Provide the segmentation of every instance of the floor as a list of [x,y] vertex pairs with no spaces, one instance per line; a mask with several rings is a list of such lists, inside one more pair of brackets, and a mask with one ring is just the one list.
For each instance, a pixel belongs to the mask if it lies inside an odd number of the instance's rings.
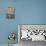
[[[8,44],[0,44],[0,46],[8,46]],[[18,44],[17,44],[14,45],[15,46],[18,46]],[[13,45],[9,45],[12,46]]]
[[[32,42],[31,40],[25,41],[26,40],[21,40],[19,45],[17,44],[13,45],[16,46],[46,46],[46,42],[44,41],[36,41]],[[0,44],[0,46],[9,46],[6,44]],[[11,46],[11,45],[10,44],[10,46]]]

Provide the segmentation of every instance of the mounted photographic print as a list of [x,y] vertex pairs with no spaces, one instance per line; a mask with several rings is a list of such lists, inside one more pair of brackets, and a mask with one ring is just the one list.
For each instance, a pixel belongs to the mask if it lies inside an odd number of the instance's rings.
[[[20,46],[35,46],[33,45],[37,46],[37,43],[39,45],[43,45],[43,43],[46,43],[46,25],[42,24],[41,25],[39,24],[19,24],[18,27],[18,41],[20,44]],[[34,45],[34,43],[35,43],[35,44]],[[46,46],[46,45],[45,44],[45,46]]]
[[[46,41],[46,25],[28,25],[24,24],[26,25],[20,25],[19,24],[18,29],[20,32],[20,40],[24,39],[28,40],[37,41]],[[20,29],[19,30],[19,28],[20,28]],[[18,31],[18,33],[19,33],[19,32]]]
[[6,11],[6,18],[9,19],[14,19],[15,17],[15,8],[13,7],[8,7]]

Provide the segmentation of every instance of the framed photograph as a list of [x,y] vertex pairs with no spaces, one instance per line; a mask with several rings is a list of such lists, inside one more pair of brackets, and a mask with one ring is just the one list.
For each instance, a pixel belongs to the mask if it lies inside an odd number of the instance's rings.
[[6,18],[9,19],[14,19],[15,17],[15,8],[13,7],[8,7],[6,11]]
[[[21,37],[18,37],[21,39],[19,40],[27,39],[25,40],[37,41],[46,41],[46,25],[37,25],[25,24],[22,24],[18,25],[18,33],[21,35],[17,35]],[[20,32],[21,33],[19,33],[19,32]]]

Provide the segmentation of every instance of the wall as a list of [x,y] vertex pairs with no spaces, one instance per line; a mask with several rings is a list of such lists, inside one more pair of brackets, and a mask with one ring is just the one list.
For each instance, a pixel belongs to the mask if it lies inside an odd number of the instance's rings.
[[[9,33],[10,32],[14,32],[12,31],[17,32],[18,32],[17,29],[17,24],[46,24],[46,0],[2,0],[2,2],[0,2],[0,10],[1,8],[0,13],[0,44],[4,44],[5,42],[5,44],[9,42],[8,41],[7,37]],[[13,20],[9,19],[11,20],[6,19],[5,10],[8,6],[12,6],[16,8],[16,12],[15,19],[11,19]],[[10,3],[10,1],[11,1],[11,2]],[[16,34],[17,34],[17,33],[16,32]],[[17,43],[17,40],[16,41]]]
[[18,15],[20,21],[18,21],[19,23],[24,24],[46,24],[46,20],[45,22],[46,16],[46,0],[18,0],[20,1],[17,0],[16,5],[16,15]]

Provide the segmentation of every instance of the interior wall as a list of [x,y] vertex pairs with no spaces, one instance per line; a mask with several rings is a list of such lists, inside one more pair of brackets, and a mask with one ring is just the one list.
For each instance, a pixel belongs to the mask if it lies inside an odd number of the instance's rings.
[[21,21],[18,21],[20,25],[21,24],[46,24],[46,20],[45,22],[46,18],[46,0],[18,0],[20,1],[17,0],[16,3],[16,16],[17,14],[19,18],[17,18]]

